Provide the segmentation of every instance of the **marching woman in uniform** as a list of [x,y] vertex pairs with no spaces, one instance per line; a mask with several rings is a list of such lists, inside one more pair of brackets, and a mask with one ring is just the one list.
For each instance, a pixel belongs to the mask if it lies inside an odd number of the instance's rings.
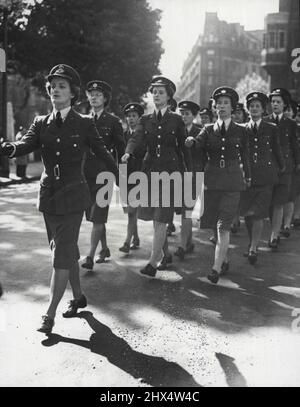
[[[192,218],[188,216],[188,212],[192,212],[194,208],[189,208],[183,207],[181,215],[181,244],[175,252],[174,255],[178,257],[183,261],[185,254],[192,253],[194,249],[194,244],[192,241]],[[191,101],[181,101],[178,105],[181,115],[185,125],[187,137],[195,137],[199,134],[200,128],[193,123],[200,109],[199,105]],[[189,166],[193,172],[192,187],[193,198],[196,202],[196,172],[203,172],[205,159],[204,155],[199,157],[200,152],[194,146],[188,150],[190,162]]]
[[[186,141],[186,146],[191,147],[195,144],[207,154],[208,160],[204,172],[204,211],[201,221],[201,228],[207,228],[214,229],[217,224],[217,235],[218,237],[215,252],[215,258],[212,270],[207,277],[213,283],[217,284],[221,272],[227,271],[229,267],[229,263],[227,258],[230,239],[230,230],[232,222],[237,213],[239,205],[241,191],[251,184],[249,158],[249,153],[247,137],[245,129],[240,125],[234,123],[231,118],[232,112],[235,108],[239,98],[235,90],[229,87],[219,87],[213,93],[213,97],[218,118],[216,123],[206,126],[195,139],[189,136]],[[240,165],[243,164],[244,174]]]
[[[280,143],[285,162],[285,171],[280,175],[278,184],[274,186],[271,206],[270,211],[272,226],[272,230],[269,243],[269,247],[277,250],[280,239],[279,235],[283,220],[283,207],[289,200],[290,191],[291,187],[292,173],[295,169],[298,173],[300,169],[300,152],[297,140],[296,132],[297,128],[296,122],[288,118],[284,117],[284,111],[289,104],[290,98],[290,93],[285,89],[281,88],[277,88],[272,90],[269,96],[273,113],[264,120],[277,124],[279,131]],[[286,234],[290,231],[286,230]]]
[[[88,254],[81,266],[92,271],[94,264],[94,258],[99,242],[101,242],[101,249],[96,259],[96,263],[104,263],[106,258],[110,257],[110,251],[107,244],[106,233],[106,226],[109,210],[109,204],[104,207],[98,206],[96,200],[97,192],[103,185],[96,183],[98,174],[107,170],[106,165],[103,161],[99,161],[94,152],[90,150],[87,154],[84,167],[84,172],[90,189],[92,200],[92,205],[86,212],[86,217],[89,222],[92,222],[92,229],[90,241],[90,249]],[[103,139],[106,147],[113,155],[117,152],[118,159],[119,163],[125,151],[125,144],[123,134],[123,130],[120,119],[107,112],[106,109],[110,101],[112,89],[110,85],[103,81],[94,80],[89,82],[86,87],[86,94],[92,109],[91,116],[94,119],[96,127],[100,135]]]
[[[300,225],[300,191],[297,197],[296,196],[294,214],[293,219],[293,223],[294,227],[299,227]],[[299,147],[300,149],[300,104],[298,103],[296,107],[296,112],[295,119],[297,126],[297,138]]]
[[[138,234],[137,219],[137,208],[133,207],[129,204],[126,209],[128,214],[128,218],[127,235],[123,246],[119,248],[120,252],[129,253],[130,249],[133,250],[137,249],[140,245],[140,242]],[[124,135],[126,146],[133,135],[137,125],[140,118],[144,113],[144,108],[138,103],[128,103],[124,108],[124,115],[125,115],[128,128],[125,132]],[[142,166],[142,161],[146,152],[144,146],[135,152],[134,156],[130,157],[127,167],[127,175],[130,176],[130,174],[136,171],[140,171]],[[127,188],[129,193],[132,186],[128,185]]]
[[79,260],[78,237],[84,211],[90,204],[90,195],[88,186],[82,170],[83,158],[87,148],[91,148],[101,162],[105,162],[108,168],[118,177],[118,170],[112,157],[105,147],[102,137],[100,137],[92,120],[77,113],[72,107],[79,95],[80,78],[77,72],[71,67],[62,63],[51,69],[46,87],[52,103],[53,109],[52,113],[46,116],[38,116],[20,142],[4,143],[1,147],[0,152],[10,158],[27,154],[40,149],[44,165],[44,170],[40,181],[39,210],[43,213],[49,242],[52,253],[53,267],[49,308],[42,318],[42,323],[38,330],[47,334],[51,333],[57,308],[69,280],[73,293],[74,299],[70,302],[68,310],[62,315],[66,318],[75,316],[78,308],[86,307],[87,301],[81,290],[78,261]]
[[[181,171],[185,166],[185,131],[184,124],[180,116],[172,112],[167,108],[176,90],[175,84],[167,78],[162,76],[153,77],[149,90],[152,94],[155,107],[155,111],[151,114],[142,116],[133,136],[129,141],[122,161],[127,163],[131,155],[145,143],[146,143],[147,152],[143,162],[142,171],[147,175],[148,183],[148,207],[140,206],[138,209],[138,218],[147,221],[153,221],[154,231],[152,252],[151,257],[148,263],[140,272],[145,275],[153,277],[156,275],[158,264],[162,257],[163,253],[163,249],[166,239],[166,230],[167,224],[172,222],[174,211],[174,193],[177,186],[171,183],[168,189],[163,192],[161,187],[156,193],[158,200],[151,207],[151,185],[153,189],[150,175],[154,172],[159,174],[163,172],[170,174]],[[170,201],[167,207],[162,200],[162,195],[166,196],[170,193]]]
[[254,265],[257,261],[257,248],[260,240],[263,227],[263,220],[269,216],[269,208],[271,203],[273,186],[278,182],[278,168],[282,173],[285,169],[284,166],[284,160],[279,141],[279,133],[276,125],[263,121],[262,118],[265,114],[266,109],[268,102],[268,97],[264,94],[260,92],[251,92],[246,97],[247,108],[250,114],[250,120],[245,126],[249,142],[250,161],[252,182],[251,187],[241,193],[241,200],[240,205],[241,215],[245,217],[245,221],[250,241],[248,249],[248,259],[250,264]]
[[[289,196],[289,201],[284,205],[283,212],[283,220],[282,229],[280,233],[285,237],[290,237],[290,230],[293,218],[294,211],[295,207],[295,203],[300,193],[300,172],[294,169],[292,173],[291,186]],[[297,114],[297,102],[290,100],[290,104],[284,113],[285,117],[290,118],[288,119],[294,120]],[[300,147],[299,143],[298,132],[298,125],[297,127],[296,133],[297,137],[298,145]]]

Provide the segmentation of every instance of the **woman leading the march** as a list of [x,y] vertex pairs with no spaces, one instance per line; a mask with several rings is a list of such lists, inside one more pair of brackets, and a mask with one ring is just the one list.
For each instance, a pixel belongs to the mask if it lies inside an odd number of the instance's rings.
[[[138,208],[138,218],[147,221],[152,220],[154,228],[153,245],[151,257],[148,263],[140,272],[143,274],[153,277],[156,275],[158,263],[162,259],[163,249],[166,239],[166,230],[167,224],[172,222],[175,208],[174,201],[174,191],[178,192],[178,187],[181,186],[181,178],[175,186],[171,182],[169,188],[161,185],[154,191],[150,191],[154,186],[151,181],[151,174],[156,172],[159,176],[162,172],[169,174],[183,172],[185,168],[185,131],[184,124],[180,116],[170,111],[168,106],[176,90],[175,84],[167,78],[162,76],[153,77],[149,90],[152,94],[155,107],[155,111],[151,114],[142,116],[132,138],[128,142],[125,155],[123,157],[123,162],[127,162],[132,154],[145,143],[147,151],[143,163],[142,171],[146,174],[148,182],[148,207],[142,206]],[[169,195],[170,199],[168,205],[163,205],[162,198]],[[157,199],[154,206],[152,202],[152,197],[150,192],[154,192]]]
[[117,176],[118,170],[112,157],[105,147],[103,140],[99,135],[93,122],[90,118],[82,116],[73,110],[72,106],[78,97],[80,85],[80,78],[76,70],[66,64],[61,64],[52,68],[47,78],[46,88],[51,100],[53,110],[51,114],[37,117],[21,141],[13,143],[4,143],[1,147],[2,154],[7,155],[11,158],[31,153],[36,150],[40,150],[44,165],[44,169],[40,183],[40,191],[38,205],[39,209],[43,214],[50,246],[52,252],[53,268],[51,283],[50,303],[47,311],[38,330],[47,334],[51,333],[54,323],[57,307],[65,291],[68,281],[70,282],[74,299],[70,301],[69,308],[63,315],[66,319],[75,316],[78,308],[86,307],[87,301],[81,290],[78,261],[79,257],[78,241],[79,231],[84,211],[90,204],[90,196],[88,186],[82,171],[83,158],[87,148],[91,148],[100,160],[105,162],[112,172]]
[[260,239],[263,227],[263,220],[269,216],[269,208],[271,203],[273,186],[278,183],[278,170],[282,173],[285,169],[284,160],[279,141],[279,133],[276,125],[262,121],[268,102],[268,96],[260,92],[251,92],[246,97],[247,108],[250,114],[250,120],[245,126],[249,142],[250,161],[252,182],[251,187],[241,193],[241,201],[240,205],[241,215],[245,217],[245,222],[248,232],[249,237],[248,258],[250,264],[254,265],[257,261],[257,249]]
[[[194,144],[208,155],[208,161],[204,170],[204,182],[205,186],[204,195],[204,211],[201,221],[201,228],[207,228],[214,229],[217,225],[217,240],[214,263],[211,273],[208,274],[208,278],[212,283],[217,283],[221,272],[225,272],[229,267],[227,256],[230,239],[230,231],[231,225],[238,211],[241,190],[242,191],[251,184],[250,174],[249,155],[247,136],[244,127],[234,123],[231,118],[232,112],[235,108],[239,98],[235,90],[229,87],[219,87],[214,91],[212,96],[218,117],[216,123],[205,126],[196,138],[188,137],[186,141],[186,146],[191,148]],[[241,168],[241,164],[243,164],[244,174]],[[201,156],[199,152],[199,160]]]

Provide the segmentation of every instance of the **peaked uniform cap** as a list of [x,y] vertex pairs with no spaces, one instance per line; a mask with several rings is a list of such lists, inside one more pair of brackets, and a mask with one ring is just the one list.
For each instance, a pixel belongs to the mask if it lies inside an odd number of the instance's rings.
[[60,64],[55,66],[50,70],[49,76],[48,74],[47,79],[49,82],[55,77],[61,77],[67,79],[73,84],[76,86],[80,87],[81,83],[80,77],[78,73],[75,69],[68,65],[64,64]]

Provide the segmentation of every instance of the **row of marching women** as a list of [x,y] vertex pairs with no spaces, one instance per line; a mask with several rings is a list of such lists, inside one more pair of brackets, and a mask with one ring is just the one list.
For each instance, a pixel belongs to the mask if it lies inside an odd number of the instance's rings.
[[[249,236],[249,245],[246,254],[251,264],[255,264],[264,220],[269,217],[271,221],[270,248],[277,249],[281,232],[288,236],[293,215],[295,223],[299,219],[300,171],[300,155],[297,137],[297,123],[287,115],[300,116],[299,106],[294,106],[287,90],[276,88],[268,96],[255,90],[246,96],[246,106],[242,105],[235,90],[226,86],[216,88],[207,107],[201,109],[197,103],[187,100],[175,102],[176,85],[164,76],[155,76],[148,86],[153,98],[154,111],[147,115],[139,102],[133,101],[123,108],[128,128],[124,134],[120,119],[107,112],[113,88],[100,78],[87,82],[85,90],[91,109],[90,115],[81,115],[73,108],[79,96],[81,83],[79,73],[69,65],[61,64],[52,68],[47,78],[46,88],[53,107],[52,112],[45,116],[38,116],[20,141],[1,143],[0,153],[10,158],[18,157],[40,149],[45,169],[41,178],[38,206],[43,215],[53,263],[49,306],[37,330],[49,334],[53,329],[57,308],[70,281],[73,297],[62,317],[69,318],[76,316],[77,310],[88,305],[80,284],[78,239],[83,216],[92,224],[89,250],[80,266],[91,271],[96,263],[101,263],[111,256],[105,230],[109,217],[109,205],[99,205],[98,192],[106,184],[98,181],[98,175],[107,172],[113,173],[118,186],[122,177],[117,164],[127,164],[127,175],[140,171],[146,178],[149,204],[136,207],[130,201],[124,211],[129,220],[120,252],[126,253],[139,248],[143,241],[138,229],[138,220],[153,222],[153,235],[151,256],[139,273],[154,278],[157,272],[166,268],[174,260],[168,244],[168,236],[174,229],[173,221],[175,212],[181,216],[180,244],[174,255],[182,260],[195,250],[192,233],[192,220],[189,214],[193,211],[199,189],[197,173],[204,174],[204,210],[200,223],[201,227],[214,230],[215,255],[207,278],[216,285],[221,274],[229,271],[228,251],[231,231],[238,223],[239,217],[244,217]],[[153,183],[153,173],[162,174],[190,174],[193,204],[177,205],[176,192],[182,189],[182,176],[179,181],[181,189],[175,181],[168,184],[168,206],[162,199],[165,186],[159,183],[156,192]],[[266,117],[266,108],[270,103],[273,113]],[[156,200],[152,200],[153,191],[157,194]],[[175,113],[177,105],[180,114]]]

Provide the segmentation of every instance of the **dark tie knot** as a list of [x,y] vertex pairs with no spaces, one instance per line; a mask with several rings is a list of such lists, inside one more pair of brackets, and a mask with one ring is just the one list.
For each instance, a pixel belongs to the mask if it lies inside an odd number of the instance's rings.
[[258,131],[256,122],[255,121],[253,128],[254,133],[256,134],[257,132]]
[[162,114],[160,109],[157,115],[157,118],[159,122],[162,120]]
[[279,123],[279,117],[280,116],[276,115],[275,121],[278,126]]
[[62,116],[61,118],[61,113],[59,110],[56,114],[56,118],[55,120],[57,127],[61,127],[63,123]]
[[221,128],[221,134],[223,137],[226,133],[226,130],[225,123],[223,120]]
[[98,115],[96,114],[95,113],[94,117],[95,123],[98,119]]

